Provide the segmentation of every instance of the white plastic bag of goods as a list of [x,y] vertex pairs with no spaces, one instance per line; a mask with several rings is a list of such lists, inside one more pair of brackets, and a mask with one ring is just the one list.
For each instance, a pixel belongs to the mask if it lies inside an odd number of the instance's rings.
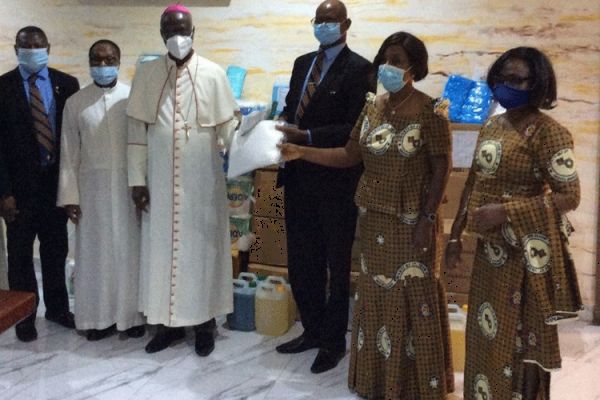
[[248,172],[264,167],[279,163],[281,159],[280,149],[276,145],[281,143],[284,137],[283,133],[275,129],[275,126],[281,122],[269,120],[259,122],[251,131],[245,134],[235,133],[230,147],[228,172],[227,177],[232,178],[236,177]]

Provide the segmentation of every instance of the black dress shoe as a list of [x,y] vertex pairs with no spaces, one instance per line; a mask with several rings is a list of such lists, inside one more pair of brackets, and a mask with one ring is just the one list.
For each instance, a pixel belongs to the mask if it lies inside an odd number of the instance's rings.
[[54,314],[47,312],[45,314],[45,319],[58,324],[66,328],[75,329],[74,316],[72,312],[66,312],[59,314]]
[[215,347],[215,343],[214,339],[215,333],[214,331],[196,331],[195,351],[200,357],[205,357],[212,353]]
[[87,330],[86,335],[87,340],[90,341],[98,341],[102,339],[106,338],[110,336],[116,332],[116,325],[114,324],[104,329],[91,329]]
[[336,367],[341,360],[345,356],[345,351],[333,351],[326,349],[320,349],[311,367],[311,372],[317,374],[330,370]]
[[317,340],[308,337],[303,334],[303,335],[291,340],[276,347],[276,351],[283,354],[294,354],[303,352],[314,348],[318,348],[319,344]]
[[185,328],[182,327],[178,328],[171,328],[162,326],[158,328],[157,332],[151,341],[146,345],[145,350],[148,353],[153,353],[164,350],[168,347],[175,341],[185,338]]
[[32,323],[22,323],[15,326],[16,335],[19,340],[23,342],[30,342],[36,340],[38,336],[38,334],[34,324]]
[[145,334],[145,325],[138,325],[140,326],[135,326],[125,330],[126,335],[130,338],[140,338],[144,336]]

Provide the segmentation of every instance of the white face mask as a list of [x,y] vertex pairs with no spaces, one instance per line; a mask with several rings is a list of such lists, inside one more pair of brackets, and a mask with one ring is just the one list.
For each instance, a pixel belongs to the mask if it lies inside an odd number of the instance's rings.
[[166,40],[166,46],[169,53],[174,57],[180,60],[186,57],[190,52],[192,48],[193,40],[191,36],[175,35]]

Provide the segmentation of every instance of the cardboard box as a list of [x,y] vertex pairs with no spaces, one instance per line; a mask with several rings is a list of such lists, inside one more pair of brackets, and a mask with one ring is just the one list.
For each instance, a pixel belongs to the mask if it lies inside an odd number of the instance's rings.
[[446,276],[445,278],[447,285],[447,291],[450,292],[455,293],[468,294],[470,286],[470,281],[471,281],[469,277]]
[[465,305],[463,304],[468,304],[468,294],[463,293],[447,292],[447,295],[448,303],[452,303],[457,304],[460,306]]
[[256,240],[250,249],[250,262],[261,264],[287,266],[287,242],[284,219],[278,218],[273,218],[255,217],[253,220],[253,231],[256,236]]
[[287,267],[276,266],[253,263],[249,263],[248,266],[248,272],[254,273],[258,275],[271,276],[269,275],[281,276],[285,278],[288,282],[288,272]]
[[258,170],[255,175],[254,182],[254,186],[255,190],[254,194],[255,202],[253,210],[253,215],[260,217],[281,218],[285,218],[284,207],[284,199],[283,188],[276,188],[277,171],[265,170]]
[[454,220],[460,203],[460,201],[465,184],[468,177],[468,172],[460,171],[451,171],[446,188],[444,200],[441,205],[440,208],[442,218]]

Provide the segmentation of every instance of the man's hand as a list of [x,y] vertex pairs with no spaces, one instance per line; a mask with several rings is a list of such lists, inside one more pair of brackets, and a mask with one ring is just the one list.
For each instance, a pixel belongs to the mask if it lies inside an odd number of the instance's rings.
[[71,222],[75,224],[78,224],[79,220],[81,217],[81,210],[79,205],[65,205],[64,207],[67,215]]
[[148,206],[150,202],[150,198],[149,191],[147,186],[134,186],[132,189],[132,198],[134,202],[139,216],[141,216],[141,211],[148,212]]
[[301,130],[295,125],[276,125],[276,129],[284,133],[285,135],[285,141],[289,143],[298,144],[306,144],[308,139],[308,134],[306,130]]
[[4,218],[7,223],[13,222],[15,220],[16,216],[19,212],[16,205],[16,199],[12,196],[7,196],[1,200],[0,207],[0,215]]
[[503,204],[488,204],[483,206],[476,209],[473,214],[473,219],[476,226],[476,229],[480,232],[486,231],[491,229],[502,224],[507,221],[506,211]]

